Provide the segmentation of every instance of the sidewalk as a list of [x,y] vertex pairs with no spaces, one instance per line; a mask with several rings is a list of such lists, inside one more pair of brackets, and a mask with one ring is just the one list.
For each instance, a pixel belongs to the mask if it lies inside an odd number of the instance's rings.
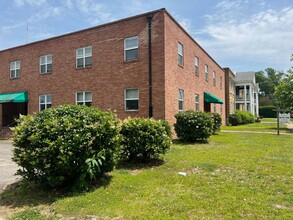
[[0,141],[0,194],[3,189],[4,189],[6,185],[12,183],[16,181],[18,177],[14,175],[16,172],[18,168],[17,164],[11,160],[11,159],[13,155],[13,147],[11,142],[9,141]]
[[[265,131],[243,131],[227,130],[221,130],[221,132],[228,133],[248,133],[263,134],[272,134],[277,135],[277,131],[273,132]],[[280,132],[280,135],[293,135],[293,133],[290,133]]]

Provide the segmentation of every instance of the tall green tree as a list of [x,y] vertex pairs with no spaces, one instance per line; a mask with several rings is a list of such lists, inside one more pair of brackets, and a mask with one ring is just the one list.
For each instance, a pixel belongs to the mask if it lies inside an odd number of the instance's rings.
[[[277,105],[281,107],[281,108],[290,109],[292,112],[293,110],[293,67],[290,68],[285,76],[275,88],[275,92],[274,94],[277,100]],[[291,61],[293,61],[293,53],[291,56]]]
[[268,68],[264,70],[266,71],[260,71],[256,72],[256,82],[259,83],[260,91],[260,104],[261,106],[266,105],[271,105],[275,103],[275,98],[274,96],[275,88],[280,82],[284,74],[283,72],[276,71],[276,70],[272,68]]

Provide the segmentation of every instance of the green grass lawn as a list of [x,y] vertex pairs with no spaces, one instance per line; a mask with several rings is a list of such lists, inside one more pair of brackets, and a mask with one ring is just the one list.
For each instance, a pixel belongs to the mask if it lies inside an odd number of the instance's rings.
[[[14,215],[11,219],[58,219],[62,217],[76,217],[76,219],[90,219],[96,217],[108,219],[239,219],[292,219],[293,211],[293,189],[292,185],[293,167],[293,135],[254,134],[240,133],[227,133],[221,132],[217,135],[212,136],[207,144],[188,144],[174,143],[166,155],[163,163],[158,165],[121,167],[116,169],[102,180],[101,185],[90,192],[84,193],[72,193],[68,195],[58,192],[46,192],[25,183],[3,193],[0,200],[1,207],[12,208],[21,208],[25,210]],[[186,176],[179,175],[178,172],[186,172]]]
[[[256,123],[244,125],[234,126],[222,126],[221,128],[222,130],[241,131],[250,131],[269,132],[273,132],[277,133],[277,119],[273,118],[263,118],[260,123]],[[287,125],[283,124],[280,124],[280,132],[283,132],[288,133]]]

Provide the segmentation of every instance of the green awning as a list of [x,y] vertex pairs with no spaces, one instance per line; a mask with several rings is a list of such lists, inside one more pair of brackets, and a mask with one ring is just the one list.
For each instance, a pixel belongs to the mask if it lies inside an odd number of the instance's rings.
[[14,92],[10,93],[0,94],[0,103],[10,103],[8,102],[19,103],[28,102],[28,97],[27,92]]
[[223,104],[224,102],[220,99],[213,95],[208,93],[204,93],[204,101],[210,103],[218,103]]

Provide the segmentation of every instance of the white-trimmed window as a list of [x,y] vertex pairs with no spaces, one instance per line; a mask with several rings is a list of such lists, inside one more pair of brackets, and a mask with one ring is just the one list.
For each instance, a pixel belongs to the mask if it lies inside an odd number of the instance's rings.
[[179,88],[178,95],[178,107],[179,111],[183,111],[184,109],[184,90],[180,89]]
[[138,60],[138,36],[134,36],[134,37],[125,38],[124,41],[124,60],[127,61]]
[[19,78],[20,76],[20,61],[12,61],[14,62],[10,62],[10,77],[11,79],[15,78]]
[[39,111],[41,111],[51,107],[52,105],[52,99],[51,94],[48,94],[44,95],[39,95]]
[[216,86],[216,73],[217,72],[213,71],[213,85]]
[[198,75],[199,75],[199,59],[196,55],[195,57],[195,74]]
[[220,108],[220,112],[222,115],[223,111],[223,105],[221,103]]
[[205,65],[205,80],[208,81],[209,79],[208,66],[209,65]]
[[198,113],[199,109],[199,96],[197,93],[195,96],[195,111],[197,111]]
[[77,92],[76,95],[76,104],[78,105],[82,105],[91,106],[92,104],[92,92]]
[[47,73],[52,72],[52,56],[50,53],[49,55],[45,55],[40,57],[40,73],[43,74]]
[[216,104],[215,103],[213,104],[214,112],[216,112]]
[[87,46],[89,47],[80,48],[76,49],[76,68],[80,68],[89,67],[92,65],[92,46]]
[[222,83],[223,83],[222,80],[222,76],[220,76],[220,88],[221,90],[223,86]]
[[124,93],[125,100],[125,111],[138,111],[139,107],[139,92],[138,88],[128,88],[124,90],[125,94]]
[[178,43],[178,64],[181,66],[185,65],[184,64],[184,48],[182,44],[180,43]]

